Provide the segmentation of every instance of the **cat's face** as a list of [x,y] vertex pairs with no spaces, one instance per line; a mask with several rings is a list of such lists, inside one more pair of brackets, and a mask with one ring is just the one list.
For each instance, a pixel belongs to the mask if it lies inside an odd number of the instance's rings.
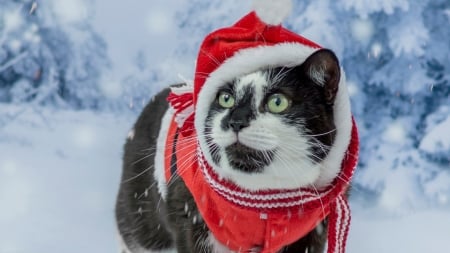
[[302,64],[293,68],[281,67],[258,71],[238,78],[221,86],[217,91],[215,99],[208,105],[209,109],[204,124],[204,135],[199,136],[204,144],[203,151],[209,154],[210,163],[219,175],[233,181],[239,185],[252,190],[311,186],[320,177],[322,161],[327,155],[336,135],[333,113],[333,105],[337,90],[340,75],[338,62],[330,50],[320,50],[312,55]]

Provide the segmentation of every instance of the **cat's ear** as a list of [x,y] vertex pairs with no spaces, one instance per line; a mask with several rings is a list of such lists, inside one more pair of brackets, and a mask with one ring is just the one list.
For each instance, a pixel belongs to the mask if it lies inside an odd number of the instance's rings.
[[338,89],[340,78],[340,68],[338,60],[335,54],[331,50],[325,49],[320,49],[307,58],[302,65],[303,69],[308,77],[315,83],[320,86],[324,88],[324,96],[328,104],[333,105]]

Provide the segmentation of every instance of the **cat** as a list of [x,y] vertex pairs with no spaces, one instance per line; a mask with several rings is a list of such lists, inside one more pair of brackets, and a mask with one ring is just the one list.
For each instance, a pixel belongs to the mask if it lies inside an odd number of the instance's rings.
[[[327,49],[318,49],[297,66],[265,68],[236,78],[220,86],[211,104],[198,104],[206,113],[205,118],[200,120],[204,128],[198,130],[198,141],[206,160],[219,178],[224,178],[249,191],[284,188],[289,189],[304,187],[317,191],[330,185],[336,178],[341,168],[341,161],[348,146],[335,145],[340,133],[336,126],[337,122],[334,108],[339,89],[345,89],[339,86],[342,75],[338,59],[332,51]],[[127,138],[123,160],[123,173],[116,204],[116,219],[123,246],[123,253],[164,252],[215,252],[219,253],[232,252],[226,245],[217,241],[205,222],[190,191],[180,176],[184,168],[172,168],[172,177],[167,184],[161,183],[162,154],[158,150],[164,147],[168,124],[174,112],[166,101],[171,89],[164,89],[152,99],[142,112]],[[300,239],[284,247],[278,252],[313,253],[323,252],[327,237],[327,218]],[[184,167],[175,162],[172,167]],[[185,83],[174,86],[183,87]],[[331,152],[338,153],[331,157]],[[253,252],[258,252],[257,246]]]

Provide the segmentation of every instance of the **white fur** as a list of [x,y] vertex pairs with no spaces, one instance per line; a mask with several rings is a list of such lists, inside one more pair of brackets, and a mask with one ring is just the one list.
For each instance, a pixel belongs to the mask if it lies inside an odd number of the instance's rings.
[[163,199],[165,200],[167,195],[167,184],[165,176],[165,148],[167,139],[167,135],[172,118],[174,113],[173,109],[169,107],[162,119],[161,126],[158,137],[156,145],[156,151],[154,165],[154,177],[157,182],[158,190]]
[[260,19],[265,23],[269,25],[277,25],[281,24],[284,19],[291,13],[292,9],[292,4],[291,0],[253,0],[253,8]]
[[208,236],[205,242],[207,245],[211,247],[212,251],[212,253],[236,253],[232,251],[229,248],[222,244],[215,238],[211,232],[208,232]]
[[[276,160],[261,173],[250,175],[230,168],[226,163],[222,163],[220,167],[213,166],[214,170],[222,177],[229,179],[241,187],[251,190],[272,189],[282,188],[291,189],[302,187],[312,184],[319,188],[328,185],[339,173],[342,159],[350,141],[351,123],[350,105],[345,82],[345,75],[342,71],[334,108],[336,131],[336,138],[326,158],[319,165],[308,164],[309,159],[305,157],[303,165],[298,164],[298,169],[282,172],[276,169],[286,166],[286,162],[281,159]],[[199,138],[200,146],[203,151],[208,151],[204,133],[204,125],[209,109],[208,105],[215,99],[218,89],[226,83],[236,78],[270,67],[293,67],[301,64],[313,53],[318,50],[298,43],[282,43],[272,46],[263,46],[241,50],[232,57],[227,59],[224,63],[211,73],[199,93],[196,110],[195,125]],[[291,134],[297,134],[297,130],[293,128],[280,128],[275,116],[268,115],[260,118],[260,124],[256,119],[253,124],[252,129],[264,128],[271,131],[282,138]],[[298,149],[307,150],[310,145],[306,142],[293,142],[292,137],[279,140],[287,146],[296,145]],[[298,161],[301,157],[297,154],[291,154],[287,152],[283,157],[289,161],[294,158]],[[213,160],[209,152],[203,152],[209,164],[214,165]],[[269,140],[269,135],[263,134],[265,130],[260,132],[259,137]],[[250,139],[258,138],[258,131],[254,130]],[[296,173],[299,171],[306,172],[305,174]],[[305,166],[305,169],[299,168]]]
[[325,70],[324,66],[317,66],[319,67],[314,67],[310,69],[308,74],[311,78],[314,81],[322,86],[326,85],[325,84]]
[[127,139],[131,141],[132,140],[133,140],[135,135],[135,131],[134,128],[130,130],[127,135]]
[[[211,245],[212,253],[239,253],[239,250],[238,252],[230,250],[229,248],[221,243],[215,238],[211,232],[208,232],[208,236],[206,242],[210,247]],[[251,250],[247,252],[249,253],[256,253],[261,251],[261,249],[259,248],[249,249]]]
[[212,129],[211,136],[220,147],[225,147],[230,145],[236,142],[237,140],[237,136],[224,133],[223,131],[217,131],[215,130],[220,129],[220,125],[222,120],[226,115],[229,112],[225,110],[225,111],[222,112],[214,116],[214,118],[212,124]]
[[[280,143],[279,142],[279,138],[277,138],[276,133],[270,129],[266,127],[264,123],[265,119],[261,119],[251,123],[250,127],[245,128],[239,133],[238,138],[241,143],[253,149],[263,151],[272,150],[278,147]],[[270,119],[265,121],[270,123]]]
[[124,241],[122,236],[119,234],[118,233],[119,245],[120,243],[119,248],[120,252],[118,253],[131,253],[131,252],[128,247]]
[[120,244],[119,251],[120,249],[119,253],[177,253],[176,249],[170,249],[154,251],[147,250],[139,246],[129,246],[124,242],[123,237],[119,234],[118,233],[119,243]]
[[[302,137],[299,133],[297,127],[287,125],[282,122],[280,117],[269,113],[262,114],[258,112],[255,120],[251,121],[249,126],[245,128],[237,134],[229,129],[225,131],[220,126],[223,118],[228,114],[228,109],[214,116],[211,136],[221,149],[220,154],[222,158],[219,166],[214,167],[218,174],[234,182],[251,190],[255,190],[271,188],[295,188],[301,185],[306,185],[310,184],[317,178],[320,171],[320,165],[312,163],[308,156],[310,145],[307,138]],[[249,174],[235,169],[230,165],[225,153],[225,148],[229,145],[235,143],[237,140],[243,144],[256,150],[267,151],[277,149],[279,151],[269,166],[265,167],[263,173],[259,174]],[[253,86],[256,99],[254,99],[252,107],[257,108],[260,104],[263,98],[263,89],[269,86],[268,77],[259,71],[240,78],[236,83],[238,95],[237,96],[237,102],[243,94],[239,95],[240,91],[245,90],[245,85]]]

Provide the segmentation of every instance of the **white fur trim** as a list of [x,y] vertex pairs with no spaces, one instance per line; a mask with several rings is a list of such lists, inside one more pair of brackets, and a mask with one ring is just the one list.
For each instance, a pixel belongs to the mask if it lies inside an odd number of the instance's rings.
[[[219,88],[226,83],[238,77],[263,69],[271,67],[293,67],[301,64],[313,53],[319,49],[310,47],[298,43],[282,43],[271,46],[262,46],[240,50],[234,56],[227,59],[224,63],[211,73],[198,95],[197,104],[209,105],[214,99]],[[337,129],[335,141],[328,155],[321,164],[321,172],[317,179],[310,183],[315,183],[316,187],[325,187],[336,177],[341,168],[341,163],[350,141],[350,137],[352,124],[351,119],[350,104],[345,81],[345,74],[341,70],[341,77],[334,107],[335,124]],[[197,106],[195,113],[195,125],[202,150],[207,150],[207,145],[204,135],[204,124],[209,110],[209,106]],[[214,164],[211,155],[207,152],[203,152],[205,157],[209,164]],[[237,184],[240,186],[248,189],[247,185]],[[304,185],[291,186],[295,188],[303,187]],[[226,176],[219,173],[219,176],[226,178]]]
[[167,139],[167,135],[171,121],[173,117],[174,113],[173,109],[169,107],[162,119],[161,126],[158,137],[156,145],[156,152],[154,164],[154,178],[157,182],[158,190],[164,200],[166,199],[167,193],[167,185],[165,175],[165,148]]
[[292,0],[253,0],[253,8],[260,19],[264,22],[269,25],[277,25],[281,24],[286,17],[291,13],[292,9]]

